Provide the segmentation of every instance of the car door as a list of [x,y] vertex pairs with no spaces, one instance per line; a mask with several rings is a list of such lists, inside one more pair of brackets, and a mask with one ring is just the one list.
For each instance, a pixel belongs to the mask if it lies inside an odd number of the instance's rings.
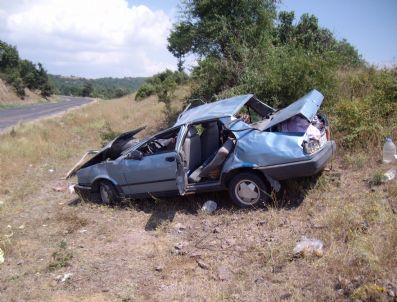
[[[149,193],[178,191],[176,177],[177,179],[177,160],[179,157],[175,148],[174,150],[161,152],[156,154],[146,154],[140,159],[129,159],[125,158],[121,164],[125,180],[125,184],[122,185],[122,189],[124,193],[129,195]],[[178,134],[176,145],[176,147],[181,139],[180,135],[184,127],[181,127]]]

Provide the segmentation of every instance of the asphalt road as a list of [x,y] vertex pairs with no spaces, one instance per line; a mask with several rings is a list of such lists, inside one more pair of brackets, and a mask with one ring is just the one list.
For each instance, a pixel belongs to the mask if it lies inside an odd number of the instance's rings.
[[38,119],[59,113],[63,112],[71,108],[80,106],[89,103],[94,100],[86,98],[70,97],[65,97],[65,99],[56,103],[52,103],[36,104],[25,106],[18,108],[14,108],[10,109],[0,110],[0,131],[5,129],[16,124],[21,121],[23,122],[30,121]]

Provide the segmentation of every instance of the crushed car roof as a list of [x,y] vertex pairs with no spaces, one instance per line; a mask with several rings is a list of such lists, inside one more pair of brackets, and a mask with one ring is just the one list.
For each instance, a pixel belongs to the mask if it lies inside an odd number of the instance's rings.
[[254,95],[252,94],[248,94],[246,95],[241,95],[202,105],[188,110],[181,114],[174,126],[178,126],[184,124],[208,119],[217,118],[228,116],[232,116],[240,110]]

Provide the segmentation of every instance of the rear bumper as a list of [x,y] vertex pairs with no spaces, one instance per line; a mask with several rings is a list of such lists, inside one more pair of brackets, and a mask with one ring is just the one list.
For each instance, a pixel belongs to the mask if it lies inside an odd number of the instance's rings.
[[312,158],[308,160],[277,165],[265,167],[259,167],[258,170],[271,177],[277,180],[283,180],[293,178],[303,177],[310,176],[314,175],[323,170],[327,163],[332,158],[335,153],[336,149],[336,145],[334,141],[328,141],[325,145],[321,150],[314,154]]

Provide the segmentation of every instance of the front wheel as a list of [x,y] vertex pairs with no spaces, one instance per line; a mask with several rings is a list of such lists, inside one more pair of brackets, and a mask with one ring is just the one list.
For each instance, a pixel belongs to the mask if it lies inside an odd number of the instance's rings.
[[228,186],[229,195],[234,203],[238,206],[242,208],[251,208],[266,204],[269,200],[269,197],[266,191],[267,187],[263,180],[260,177],[253,173],[248,172],[244,172],[236,175],[233,177]]
[[115,187],[111,182],[107,181],[101,181],[99,187],[99,191],[101,199],[102,204],[114,204],[119,202],[120,198],[117,191]]

